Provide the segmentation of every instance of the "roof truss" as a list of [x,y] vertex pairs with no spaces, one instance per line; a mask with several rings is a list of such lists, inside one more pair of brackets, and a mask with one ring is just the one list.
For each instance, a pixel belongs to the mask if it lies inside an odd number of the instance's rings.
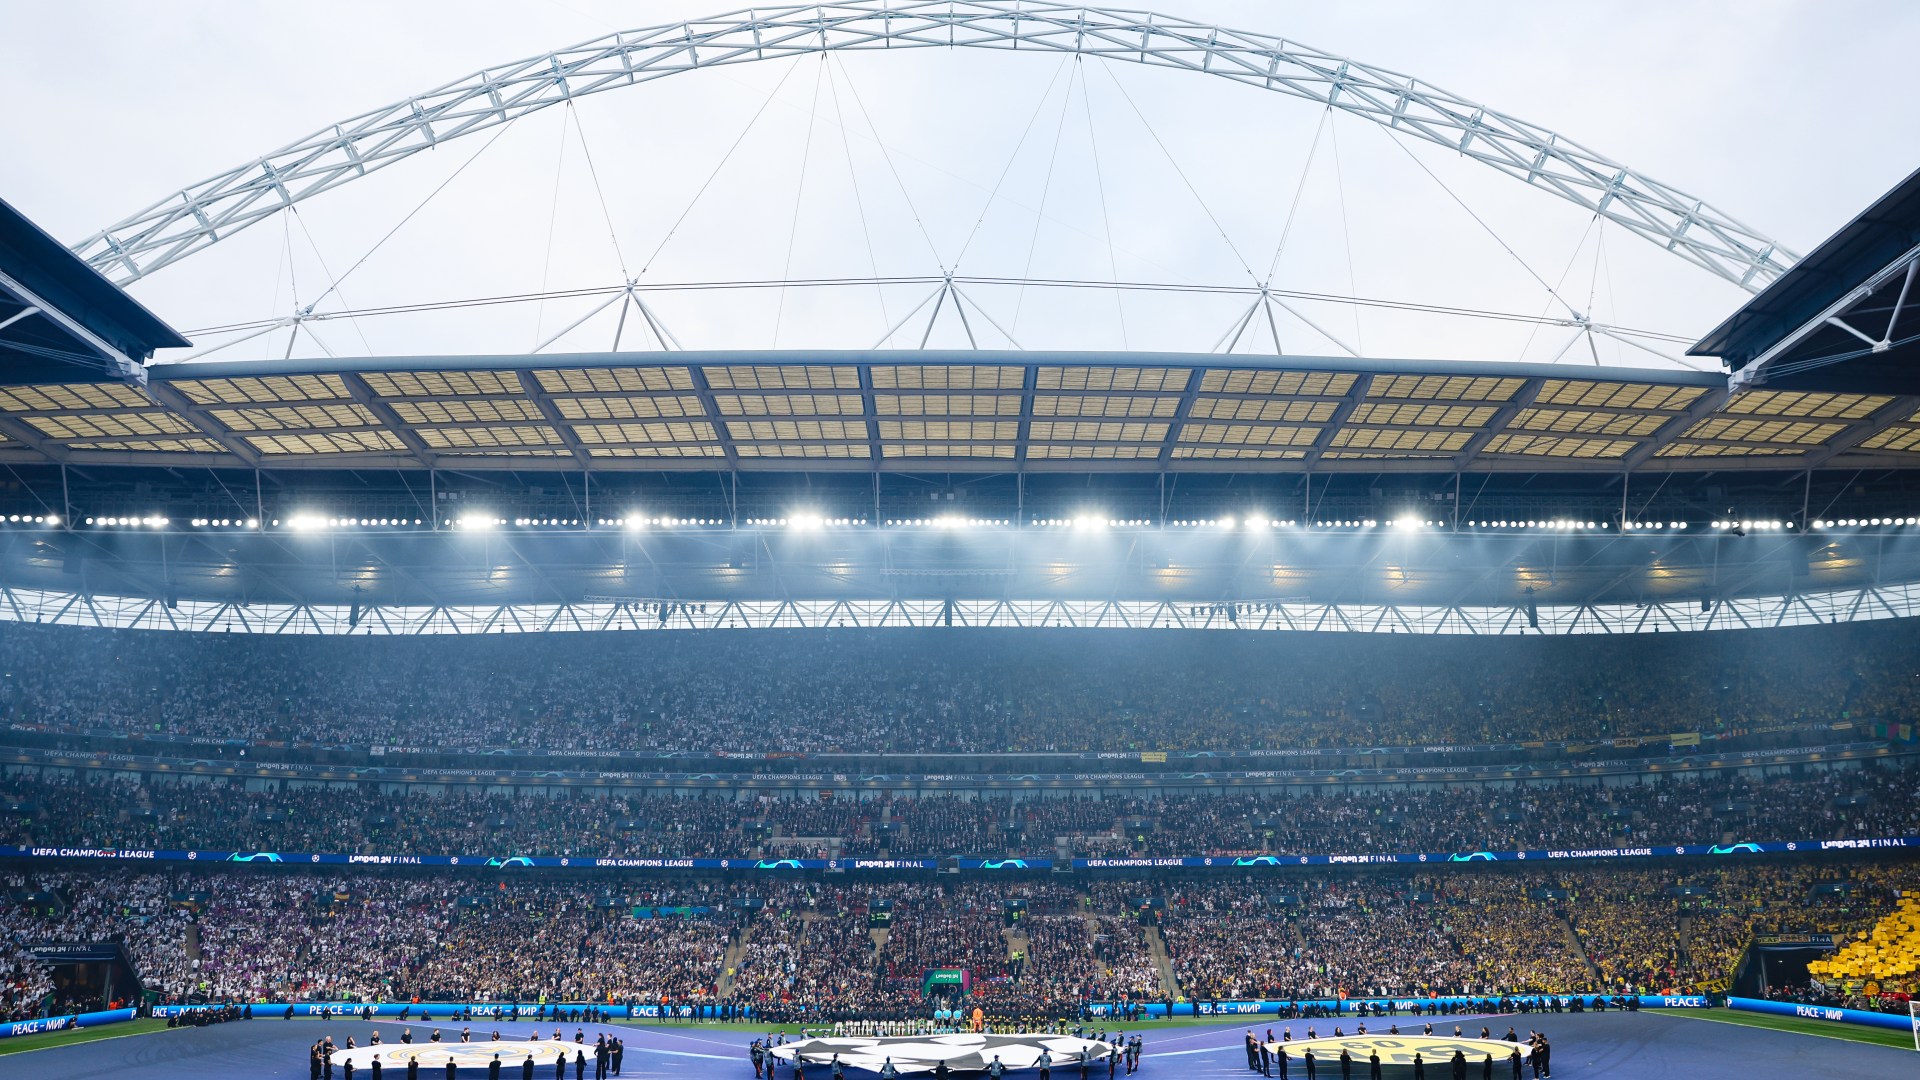
[[1920,466],[1920,398],[1757,389],[1731,396],[1717,377],[1684,372],[1303,357],[1260,358],[1193,355],[902,351],[829,353],[676,352],[159,365],[145,390],[111,382],[0,386],[0,461],[228,467],[622,471],[1148,472],[1459,471],[1660,471]]

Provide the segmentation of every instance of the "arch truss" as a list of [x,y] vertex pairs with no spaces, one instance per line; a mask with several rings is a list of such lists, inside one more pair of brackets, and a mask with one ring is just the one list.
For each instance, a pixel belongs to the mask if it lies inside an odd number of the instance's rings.
[[422,606],[315,604],[254,604],[184,599],[170,605],[156,598],[0,587],[0,622],[45,623],[105,628],[299,635],[452,635],[629,631],[709,631],[739,629],[1047,628],[1362,633],[1505,636],[1692,632],[1873,621],[1920,616],[1920,584],[1907,583],[1801,594],[1732,598],[1701,606],[1685,603],[1540,605],[1532,613],[1514,606],[1440,606],[1316,603],[1294,600],[1212,603],[1153,600],[712,600],[587,597],[576,603]]
[[595,93],[706,68],[825,52],[964,47],[1094,57],[1205,74],[1315,102],[1460,154],[1565,199],[1743,288],[1758,292],[1798,256],[1711,205],[1548,130],[1396,72],[1329,54],[1285,39],[1137,12],[1013,0],[851,0],[750,10],[612,34],[576,46],[490,68],[328,127],[253,161],[183,188],[76,245],[75,252],[122,285],[139,279],[302,201],[459,137],[497,127],[526,114]]

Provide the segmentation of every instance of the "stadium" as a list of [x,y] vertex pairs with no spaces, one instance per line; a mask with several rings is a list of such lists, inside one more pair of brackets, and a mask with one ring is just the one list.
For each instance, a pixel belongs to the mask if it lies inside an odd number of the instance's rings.
[[[1277,10],[1159,13],[1012,0],[849,0],[726,12],[676,2],[630,30],[631,12],[397,13],[385,46],[338,27],[176,28],[151,11],[109,31],[53,12],[18,36],[50,57],[83,33],[114,57],[189,39],[216,58],[136,92],[75,86],[43,143],[0,175],[0,706],[0,1069],[112,1077],[650,1076],[1165,1075],[1552,1076],[1691,1078],[1895,1076],[1920,1044],[1920,442],[1920,176],[1905,163],[1771,173],[1779,132],[1713,142],[1726,103],[1661,99],[1659,148],[1800,213],[1801,249],[1524,115],[1632,113],[1633,99],[1529,70],[1485,73],[1488,102],[1294,37]],[[1310,28],[1471,73],[1479,55],[1456,26],[1445,49],[1320,12]],[[1627,53],[1541,46],[1550,63],[1591,74]],[[1891,104],[1833,124],[1843,133],[1911,123]],[[117,140],[138,168],[74,168]]]

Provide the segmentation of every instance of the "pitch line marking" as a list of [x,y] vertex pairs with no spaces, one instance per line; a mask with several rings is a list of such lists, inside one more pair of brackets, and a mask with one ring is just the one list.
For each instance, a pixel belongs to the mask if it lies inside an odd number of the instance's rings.
[[[1751,1030],[1775,1031],[1782,1034],[1801,1035],[1844,1041],[1863,1046],[1878,1046],[1898,1051],[1905,1048],[1850,1038],[1845,1036],[1825,1034],[1817,1032],[1804,1032],[1781,1028],[1770,1028],[1707,1016],[1687,1015],[1665,1012],[1654,1012],[1649,1015],[1667,1015],[1673,1018],[1706,1021],[1741,1027]],[[1769,1015],[1755,1012],[1755,1015]]]
[[[54,1044],[11,1051],[5,1056],[59,1049],[91,1043],[158,1034],[167,1030],[180,1030],[163,1028],[140,1032],[129,1032],[116,1035],[101,1036],[99,1038]],[[76,1028],[71,1030],[85,1030]]]

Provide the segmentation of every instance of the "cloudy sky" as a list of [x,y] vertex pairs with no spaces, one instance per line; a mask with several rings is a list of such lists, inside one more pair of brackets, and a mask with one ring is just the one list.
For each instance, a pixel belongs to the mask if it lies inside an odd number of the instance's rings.
[[[1367,120],[1205,76],[1047,54],[919,50],[784,59],[692,73],[582,99],[446,145],[304,203],[134,285],[134,293],[208,349],[308,304],[328,318],[233,345],[210,358],[529,351],[606,301],[593,295],[347,318],[347,311],[612,287],[637,276],[656,318],[687,348],[965,346],[967,329],[947,309],[929,330],[930,283],[674,290],[691,283],[939,275],[1244,287],[1260,279],[1295,293],[1502,312],[1521,320],[1469,318],[1301,297],[1233,337],[1250,303],[1243,295],[983,284],[963,286],[980,347],[1273,351],[1297,353],[1660,366],[1653,353],[1528,320],[1580,309],[1602,323],[1689,338],[1738,305],[1741,291],[1570,204],[1432,146],[1407,146]],[[1903,1],[1802,3],[1316,3],[1171,0],[1159,10],[1236,29],[1269,33],[1401,72],[1542,126],[1702,199],[1803,253],[1915,167],[1920,121],[1907,87],[1920,7]],[[174,191],[325,127],[487,67],[610,33],[728,11],[726,0],[257,4],[117,1],[9,6],[0,40],[0,92],[9,100],[0,194],[64,240],[77,241]],[[653,348],[651,332],[616,304],[546,346],[552,351]]]

